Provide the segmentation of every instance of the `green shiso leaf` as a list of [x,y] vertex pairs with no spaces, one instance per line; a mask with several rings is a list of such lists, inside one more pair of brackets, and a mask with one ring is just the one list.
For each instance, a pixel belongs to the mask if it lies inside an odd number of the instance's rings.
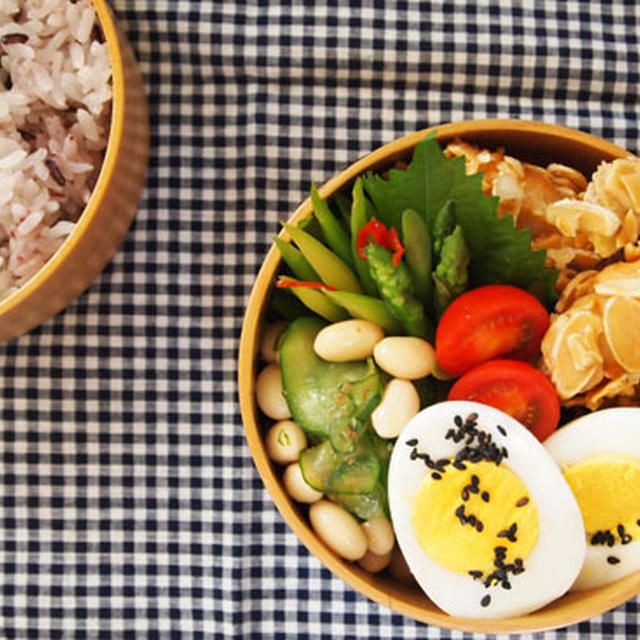
[[455,204],[456,223],[461,226],[469,251],[469,279],[472,287],[495,283],[510,284],[528,290],[549,306],[556,300],[555,284],[558,271],[544,267],[546,252],[531,250],[531,232],[527,229],[517,230],[510,214],[498,219],[498,197],[484,195],[482,191],[482,174],[465,175],[465,157],[446,158],[434,134],[430,134],[415,147],[413,158],[407,170],[391,170],[388,181],[371,171],[363,177],[363,185],[374,205],[376,217],[389,227],[401,228],[401,217],[404,210],[410,208],[422,214],[431,229],[437,213],[449,199]]

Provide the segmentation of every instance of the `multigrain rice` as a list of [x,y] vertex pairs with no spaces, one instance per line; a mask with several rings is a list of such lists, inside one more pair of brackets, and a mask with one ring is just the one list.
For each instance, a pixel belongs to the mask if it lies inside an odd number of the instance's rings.
[[43,266],[71,233],[91,194],[101,167],[108,137],[112,98],[111,69],[103,33],[90,0],[0,0],[0,300],[13,293]]

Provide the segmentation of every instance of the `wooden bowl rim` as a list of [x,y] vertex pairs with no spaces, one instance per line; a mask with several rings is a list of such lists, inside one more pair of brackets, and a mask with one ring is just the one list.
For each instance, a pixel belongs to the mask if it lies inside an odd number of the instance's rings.
[[54,254],[34,275],[17,290],[0,302],[0,317],[29,298],[50,279],[59,267],[82,241],[93,220],[99,211],[112,179],[121,146],[125,112],[125,91],[124,72],[118,34],[111,12],[105,0],[92,0],[107,45],[112,71],[112,108],[109,134],[105,154],[96,184],[86,205],[73,230]]
[[[240,408],[246,436],[255,465],[267,490],[284,519],[308,550],[326,567],[360,593],[396,612],[422,622],[450,629],[476,633],[518,633],[544,631],[577,623],[614,608],[640,592],[640,571],[607,586],[575,594],[566,595],[543,608],[528,615],[498,620],[489,620],[452,617],[439,610],[430,611],[392,594],[379,584],[380,580],[356,566],[341,559],[322,543],[283,488],[275,468],[267,456],[262,438],[254,396],[256,357],[259,344],[258,328],[264,312],[266,297],[280,261],[278,250],[272,245],[257,276],[246,310],[240,339],[238,381]],[[360,159],[327,181],[318,191],[325,198],[335,193],[361,173],[384,162],[387,158],[408,152],[430,132],[435,131],[438,139],[449,139],[476,134],[490,135],[513,131],[533,136],[550,136],[571,141],[590,148],[605,157],[627,157],[633,154],[620,147],[590,134],[558,125],[529,121],[506,119],[484,119],[445,124],[418,131],[387,144]],[[289,220],[295,223],[312,212],[311,200],[307,197]],[[280,237],[289,241],[289,236],[283,232]]]

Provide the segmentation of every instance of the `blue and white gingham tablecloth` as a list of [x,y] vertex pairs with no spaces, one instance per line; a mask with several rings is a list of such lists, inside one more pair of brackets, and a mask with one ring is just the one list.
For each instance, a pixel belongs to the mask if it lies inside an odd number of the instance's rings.
[[[152,145],[149,178],[136,221],[115,260],[84,295],[43,327],[0,347],[1,402],[0,466],[0,638],[338,638],[470,638],[403,618],[361,596],[320,566],[285,525],[262,485],[245,442],[236,395],[236,354],[244,309],[255,276],[280,219],[286,219],[306,195],[311,181],[323,182],[347,164],[384,143],[432,124],[481,117],[515,117],[561,123],[600,135],[635,152],[638,147],[640,4],[633,1],[547,2],[456,0],[425,2],[339,2],[175,0],[113,0],[113,6],[140,59],[151,103]],[[640,618],[637,599],[589,622],[537,638],[635,638]]]

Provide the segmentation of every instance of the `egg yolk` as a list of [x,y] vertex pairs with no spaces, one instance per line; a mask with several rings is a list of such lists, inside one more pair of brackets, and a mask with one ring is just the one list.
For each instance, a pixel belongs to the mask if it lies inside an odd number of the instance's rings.
[[418,542],[426,555],[441,566],[451,571],[485,577],[494,570],[497,552],[499,561],[522,563],[530,554],[538,541],[538,512],[524,484],[507,466],[485,461],[474,463],[465,461],[466,470],[447,465],[445,473],[426,476],[413,500],[412,525]]
[[640,517],[640,460],[620,455],[607,455],[588,458],[564,469],[564,475],[575,496],[582,514],[587,534],[592,535],[598,532],[610,532],[617,542],[629,535],[636,537],[639,531],[637,522]]

